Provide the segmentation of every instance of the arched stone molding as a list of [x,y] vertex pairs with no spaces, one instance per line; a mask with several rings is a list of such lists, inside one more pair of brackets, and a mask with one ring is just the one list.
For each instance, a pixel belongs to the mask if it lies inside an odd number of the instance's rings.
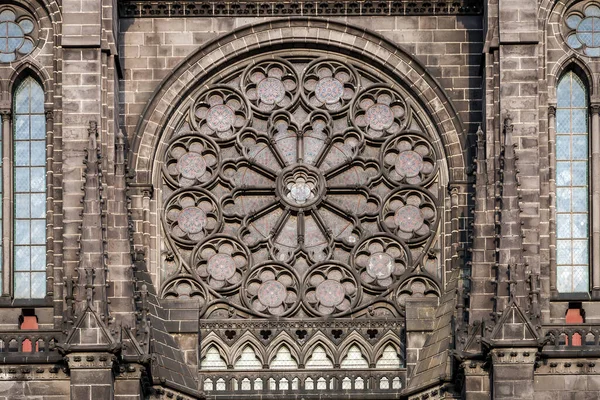
[[566,71],[573,68],[580,77],[585,79],[585,82],[589,91],[589,96],[592,97],[597,91],[597,87],[598,83],[588,65],[583,58],[585,57],[575,53],[571,52],[563,55],[563,57],[556,62],[548,75],[548,89],[549,87],[548,103],[552,104],[556,104],[556,90],[559,80]]
[[336,357],[334,350],[335,347],[328,337],[324,335],[321,331],[318,331],[310,338],[304,346],[304,350],[300,355],[302,365],[306,365],[307,361],[312,357],[313,352],[316,347],[321,346],[325,351],[328,357],[332,363],[335,363]]
[[300,365],[300,348],[292,337],[285,331],[283,331],[270,343],[266,350],[266,359],[270,365],[279,350],[281,346],[285,346],[289,349],[292,356]]
[[34,77],[42,85],[44,92],[44,102],[47,104],[53,104],[53,93],[52,80],[46,68],[40,65],[36,60],[27,59],[21,62],[20,62],[10,78],[7,89],[8,93],[8,98],[12,103],[12,96],[17,85],[21,80],[30,75]]
[[386,39],[363,28],[358,28],[330,20],[299,17],[265,22],[241,28],[221,38],[214,40],[181,62],[174,70],[157,88],[139,120],[132,143],[130,161],[131,170],[136,171],[135,182],[148,184],[153,182],[152,171],[159,143],[164,130],[173,129],[168,124],[180,105],[193,90],[197,90],[208,77],[218,73],[223,67],[244,58],[284,47],[326,49],[333,52],[355,56],[390,75],[416,99],[434,125],[426,127],[442,139],[445,159],[448,164],[449,181],[466,179],[464,153],[464,130],[460,120],[449,99],[441,87],[422,65],[409,54]]
[[336,365],[340,365],[344,359],[348,354],[349,349],[355,344],[360,349],[363,356],[367,361],[369,366],[374,365],[375,361],[373,357],[373,353],[369,349],[369,347],[364,338],[356,331],[353,331],[337,346],[339,350],[336,358],[334,362]]
[[403,345],[397,336],[390,331],[383,335],[383,336],[373,350],[373,363],[377,363],[382,356],[385,349],[388,345],[392,345],[398,352],[401,363],[406,363],[406,361],[403,352]]
[[264,347],[256,337],[249,332],[247,330],[237,341],[235,345],[231,348],[230,355],[230,361],[232,366],[237,362],[246,346],[250,346],[254,351],[256,356],[261,363],[265,366],[267,358],[265,353],[260,350]]

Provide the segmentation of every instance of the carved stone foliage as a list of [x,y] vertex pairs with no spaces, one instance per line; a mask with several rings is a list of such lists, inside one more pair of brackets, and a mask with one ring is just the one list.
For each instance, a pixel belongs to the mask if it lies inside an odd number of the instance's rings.
[[165,138],[162,156],[163,297],[202,298],[201,318],[260,317],[318,318],[335,317],[399,316],[405,304],[397,297],[439,295],[435,274],[440,264],[442,214],[439,210],[440,172],[444,167],[438,138],[434,137],[406,92],[369,66],[317,53],[280,56],[275,55],[234,65],[190,95],[170,125],[177,128]]

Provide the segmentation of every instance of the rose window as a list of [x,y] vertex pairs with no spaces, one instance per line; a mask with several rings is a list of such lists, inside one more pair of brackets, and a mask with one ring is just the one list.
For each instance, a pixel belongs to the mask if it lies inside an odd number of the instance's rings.
[[600,6],[596,4],[591,4],[583,9],[583,13],[579,10],[572,10],[567,16],[565,20],[565,24],[568,29],[566,33],[566,43],[573,49],[581,51],[585,54],[592,57],[596,57],[600,56]]
[[11,9],[5,9],[0,12],[0,62],[12,62],[19,58],[27,55],[31,53],[35,47],[36,37],[35,39],[36,29],[36,25],[33,19],[28,16],[20,16]]
[[187,108],[173,117],[174,134],[163,142],[162,162],[163,228],[166,236],[163,265],[168,296],[178,296],[171,282],[178,280],[194,281],[207,297],[204,318],[222,318],[234,314],[260,317],[311,318],[350,316],[366,312],[387,317],[398,316],[402,306],[395,301],[399,285],[410,277],[440,272],[439,220],[436,193],[445,193],[445,185],[440,180],[440,139],[424,129],[423,113],[415,113],[408,95],[359,63],[311,54],[300,57],[270,57],[230,66],[185,99]]

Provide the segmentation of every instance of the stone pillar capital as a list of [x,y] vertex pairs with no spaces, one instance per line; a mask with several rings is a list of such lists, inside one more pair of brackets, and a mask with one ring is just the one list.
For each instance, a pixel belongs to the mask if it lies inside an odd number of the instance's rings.
[[600,114],[600,104],[598,103],[594,104],[591,104],[590,107],[590,112],[592,115],[596,115]]
[[556,115],[556,105],[549,105],[548,108],[548,113],[549,117],[555,117]]

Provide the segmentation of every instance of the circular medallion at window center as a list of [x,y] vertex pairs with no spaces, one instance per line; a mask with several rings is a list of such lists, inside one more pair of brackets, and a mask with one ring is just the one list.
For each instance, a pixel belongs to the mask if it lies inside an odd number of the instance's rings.
[[328,104],[333,104],[339,101],[344,93],[344,87],[342,83],[335,78],[331,77],[326,77],[319,80],[315,88],[315,96],[320,102]]
[[257,88],[257,92],[260,100],[266,104],[271,105],[281,102],[284,99],[286,91],[284,86],[281,80],[276,78],[268,77],[258,83]]
[[402,231],[407,232],[413,232],[419,229],[424,223],[424,219],[419,208],[413,205],[405,205],[397,210],[394,216],[394,220],[396,224]]
[[218,104],[211,107],[208,112],[206,118],[207,124],[211,129],[219,132],[223,132],[229,130],[233,125],[235,121],[235,114],[233,110],[228,106],[223,104]]
[[260,302],[266,306],[274,308],[280,306],[284,302],[286,295],[286,287],[281,283],[275,280],[270,280],[261,284],[257,295]]
[[278,182],[277,187],[279,192],[279,196],[282,201],[295,209],[305,208],[314,204],[319,200],[324,192],[325,186],[325,181],[319,170],[310,166],[304,165],[290,166],[281,173],[278,177]]
[[207,271],[213,278],[217,280],[222,281],[226,280],[230,278],[235,274],[236,268],[235,261],[231,256],[227,254],[217,253],[211,257],[208,261],[207,266]]
[[342,303],[345,297],[345,291],[343,286],[340,282],[331,279],[327,279],[319,284],[316,288],[316,296],[321,304],[327,307],[334,307]]
[[370,128],[377,130],[382,130],[390,128],[394,122],[394,114],[391,108],[387,104],[376,103],[367,109],[365,117]]
[[394,260],[391,256],[386,253],[378,252],[371,255],[368,260],[367,265],[367,273],[374,278],[379,279],[385,279],[392,275],[395,265]]

